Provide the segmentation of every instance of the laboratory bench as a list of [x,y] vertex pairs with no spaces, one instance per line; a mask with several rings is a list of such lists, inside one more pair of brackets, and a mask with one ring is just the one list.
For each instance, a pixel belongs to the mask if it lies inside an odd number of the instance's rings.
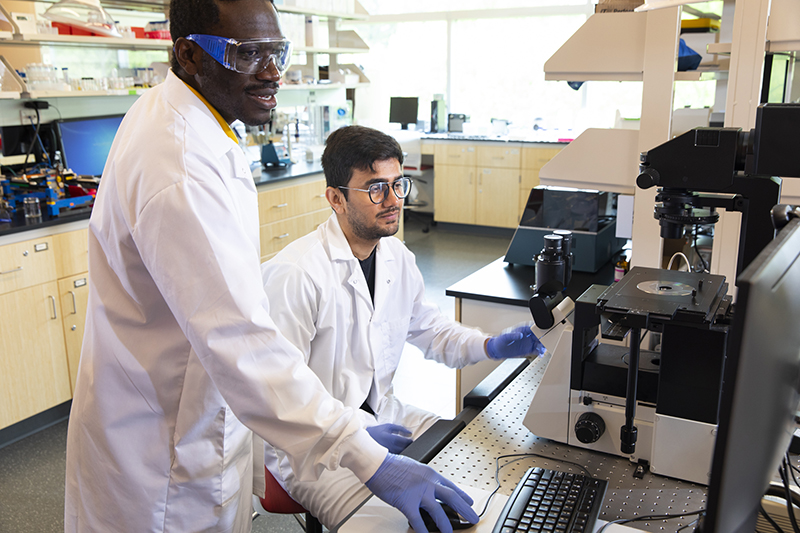
[[[83,335],[88,297],[88,229],[90,209],[60,217],[50,217],[45,212],[37,222],[26,221],[20,208],[11,223],[0,227],[0,309],[13,311],[4,313],[0,325],[0,390],[5,390],[10,401],[0,404],[0,445],[48,425],[67,414],[74,387]],[[282,169],[255,171],[254,176],[258,197],[262,261],[270,258],[295,239],[312,231],[330,216],[331,210],[324,195],[326,186],[320,163],[301,162]]]

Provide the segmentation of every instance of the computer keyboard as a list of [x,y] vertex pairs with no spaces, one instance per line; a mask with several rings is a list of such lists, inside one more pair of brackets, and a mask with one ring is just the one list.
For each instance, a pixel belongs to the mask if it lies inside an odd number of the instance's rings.
[[529,532],[575,533],[592,532],[607,489],[607,482],[580,474],[568,473],[541,468],[531,468],[525,474],[508,500],[494,528],[492,533],[506,533]]

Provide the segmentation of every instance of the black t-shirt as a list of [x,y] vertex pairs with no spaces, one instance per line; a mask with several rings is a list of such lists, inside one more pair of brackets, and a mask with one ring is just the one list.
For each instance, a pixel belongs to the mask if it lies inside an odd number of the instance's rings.
[[363,260],[359,260],[360,265],[365,277],[372,300],[374,304],[375,276],[375,263],[376,247],[375,247],[369,257]]

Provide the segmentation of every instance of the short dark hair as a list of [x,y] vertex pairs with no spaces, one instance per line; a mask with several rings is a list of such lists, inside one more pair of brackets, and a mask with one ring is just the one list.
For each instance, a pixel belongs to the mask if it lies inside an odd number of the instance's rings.
[[[217,2],[233,2],[237,0],[170,0],[169,13],[170,33],[173,45],[178,38],[184,38],[192,34],[209,34],[214,26],[220,21],[220,14]],[[174,72],[179,69],[179,64],[173,52],[171,59],[171,66]],[[275,0],[270,0],[271,4]]]
[[[404,160],[403,152],[398,142],[392,137],[380,131],[362,126],[347,126],[339,129],[331,133],[327,139],[321,162],[326,179],[327,186],[336,188],[347,185],[351,178],[354,170],[375,172],[374,162],[396,159],[402,165]],[[347,190],[342,190],[346,197]]]

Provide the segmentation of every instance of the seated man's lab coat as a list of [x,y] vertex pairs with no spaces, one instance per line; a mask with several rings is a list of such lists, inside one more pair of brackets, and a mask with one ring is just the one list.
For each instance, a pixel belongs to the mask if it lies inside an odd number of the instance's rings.
[[[367,426],[388,423],[400,424],[411,431],[415,439],[438,419],[434,414],[401,402],[393,395],[392,382],[406,341],[421,349],[427,358],[458,368],[487,359],[484,347],[486,335],[475,329],[464,327],[441,314],[436,306],[424,299],[424,283],[413,254],[395,237],[380,239],[375,256],[374,304],[358,260],[353,254],[336,217],[334,213],[317,230],[293,242],[272,259],[262,265],[263,280],[270,305],[270,315],[284,336],[303,352],[309,366],[333,397],[356,409],[366,402],[375,414],[359,411]],[[343,469],[324,472],[318,482],[301,482],[297,480],[284,453],[266,443],[264,464],[290,495],[329,528],[336,526],[370,493],[356,477]]]

